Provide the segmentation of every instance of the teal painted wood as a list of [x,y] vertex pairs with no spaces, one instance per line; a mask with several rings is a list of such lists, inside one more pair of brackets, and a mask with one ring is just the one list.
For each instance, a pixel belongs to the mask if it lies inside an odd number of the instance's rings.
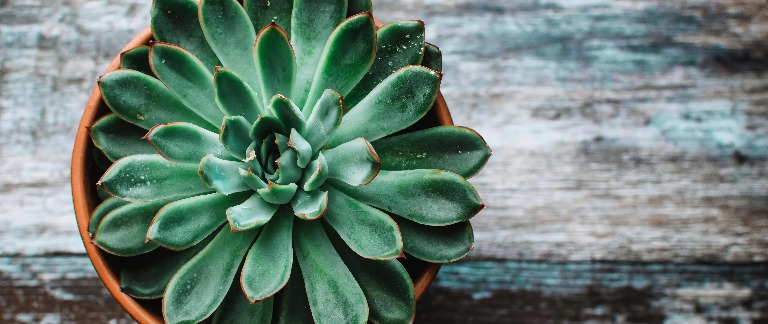
[[[759,302],[765,300],[765,264],[737,265],[768,260],[768,153],[766,140],[768,132],[768,11],[763,0],[607,1],[532,1],[443,0],[438,3],[421,0],[379,0],[374,3],[375,16],[384,22],[402,19],[424,19],[427,41],[441,46],[445,73],[441,88],[457,124],[473,127],[485,136],[495,153],[486,169],[472,180],[488,207],[472,221],[477,245],[465,264],[445,267],[425,303],[419,304],[417,323],[469,321],[485,323],[502,319],[623,321],[761,319],[767,312]],[[94,276],[76,232],[69,190],[69,159],[76,126],[97,77],[126,41],[147,25],[150,2],[137,0],[71,1],[58,0],[41,3],[0,1],[0,261],[0,322],[82,321],[96,323],[127,320]],[[499,277],[490,271],[498,268],[522,278],[480,282],[478,276]],[[652,284],[645,288],[621,283],[658,277],[672,289]],[[470,260],[536,260],[531,263],[485,263]],[[608,261],[599,267],[581,267],[588,260]],[[560,276],[566,272],[577,277],[566,283]],[[662,267],[664,271],[648,274],[653,267]],[[614,270],[600,268],[615,263]]]

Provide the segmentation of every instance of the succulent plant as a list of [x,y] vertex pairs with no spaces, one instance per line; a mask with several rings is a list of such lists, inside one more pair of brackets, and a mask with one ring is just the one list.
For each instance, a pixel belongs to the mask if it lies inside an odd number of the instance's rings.
[[409,132],[403,131],[426,115],[436,98],[442,74],[439,49],[424,41],[424,24],[419,21],[398,21],[377,29],[367,0],[245,0],[242,5],[234,0],[154,0],[150,22],[156,42],[127,51],[121,55],[121,68],[98,79],[102,97],[112,112],[99,119],[91,128],[97,164],[108,167],[97,184],[106,199],[94,210],[89,227],[94,243],[108,253],[130,258],[120,275],[122,291],[137,298],[163,298],[163,314],[168,323],[197,322],[212,316],[213,322],[347,323],[408,323],[414,313],[414,286],[398,258],[406,256],[434,263],[452,262],[468,254],[474,240],[469,220],[484,207],[474,188],[465,180],[479,171],[491,154],[481,136],[466,127],[442,126]]

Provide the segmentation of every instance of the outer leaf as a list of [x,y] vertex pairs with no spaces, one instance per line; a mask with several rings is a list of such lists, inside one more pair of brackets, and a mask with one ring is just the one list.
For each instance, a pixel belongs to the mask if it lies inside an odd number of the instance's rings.
[[151,27],[153,35],[157,41],[168,43],[175,44],[191,52],[204,63],[210,71],[215,66],[221,65],[218,59],[206,40],[198,20],[198,3],[194,0],[154,0],[151,13]]
[[[293,98],[299,107],[303,107],[307,96],[322,53],[323,46],[336,27],[344,20],[347,9],[347,0],[330,0],[326,1],[310,0],[294,0],[294,6],[292,14],[291,41],[296,54],[297,72]],[[324,13],[318,16],[320,12]]]
[[278,94],[291,98],[296,70],[296,63],[293,51],[289,42],[288,36],[285,31],[273,22],[261,30],[258,35],[254,48],[254,55],[256,62],[256,67],[259,74],[262,92],[262,97],[265,101],[264,104],[267,104],[266,100]]
[[123,206],[127,205],[129,202],[115,198],[107,198],[95,208],[90,219],[89,224],[88,231],[92,237],[96,232],[100,223],[107,214],[116,209]]
[[302,187],[304,191],[312,191],[324,184],[328,177],[329,169],[328,165],[322,153],[319,153],[317,158],[309,163],[307,168],[306,168],[301,180]]
[[150,201],[171,198],[179,199],[180,198],[213,191],[202,182],[197,173],[197,164],[171,162],[158,155],[133,155],[117,161],[107,170],[97,184],[113,196],[130,201]]
[[158,124],[174,122],[188,122],[216,132],[218,126],[209,123],[188,107],[165,87],[161,81],[140,72],[131,70],[117,70],[101,77],[98,82],[103,98],[112,111],[125,120],[145,129],[149,129]]
[[327,187],[329,196],[328,209],[324,218],[338,233],[348,246],[359,255],[368,259],[383,260],[396,258],[403,255],[403,241],[397,225],[387,214],[347,196],[341,192]]
[[415,65],[421,62],[424,49],[424,23],[421,21],[398,21],[386,25],[380,28],[377,32],[377,38],[378,42],[375,61],[366,74],[349,94],[345,96],[345,104],[348,106],[354,106],[368,94],[377,85],[394,72],[401,68],[410,65]]
[[372,5],[371,0],[349,0],[348,4],[347,15],[349,17],[353,16],[360,13],[367,12],[372,12]]
[[381,169],[389,170],[441,169],[459,174],[466,178],[471,177],[481,170],[491,154],[491,150],[481,136],[469,128],[454,126],[440,126],[392,137],[384,138],[371,143],[381,159]]
[[347,19],[338,26],[330,36],[326,44],[313,80],[308,97],[303,106],[304,116],[309,117],[315,104],[326,89],[332,89],[344,97],[364,76],[373,63],[376,52],[376,33],[373,18],[368,12]]
[[421,65],[431,69],[435,71],[442,72],[442,54],[439,48],[432,44],[427,42],[425,45],[425,50],[423,58],[421,62]]
[[356,323],[365,323],[368,318],[369,311],[365,296],[357,282],[336,252],[319,221],[299,221],[295,223],[294,240],[294,246],[296,254],[303,276],[310,306],[314,320],[317,324]]
[[279,205],[272,204],[266,201],[258,194],[253,194],[250,198],[241,204],[230,208],[226,212],[227,219],[229,222],[232,231],[241,231],[260,227],[268,222],[273,216],[278,209]]
[[293,197],[298,188],[296,184],[292,183],[284,185],[269,182],[267,188],[262,189],[258,189],[257,192],[263,199],[271,203],[276,204],[285,204],[289,202]]
[[332,147],[361,136],[373,141],[401,130],[411,125],[423,117],[430,108],[436,97],[440,80],[439,74],[426,68],[417,66],[409,66],[396,72],[383,81],[375,88],[353,109],[346,113],[340,125],[328,144]]
[[130,69],[138,71],[148,75],[153,76],[154,75],[149,64],[149,47],[144,45],[143,45],[121,53],[120,56],[120,68],[125,69]]
[[333,148],[322,152],[326,159],[329,169],[329,178],[341,180],[353,186],[364,185],[370,183],[378,173],[380,168],[380,161],[378,156],[371,145],[363,138],[358,138]]
[[243,5],[253,25],[255,30],[260,30],[269,24],[274,21],[278,25],[285,30],[287,34],[290,34],[291,24],[291,15],[293,7],[293,0],[244,0]]
[[132,203],[118,208],[107,214],[100,223],[94,237],[93,242],[105,251],[120,256],[133,256],[149,252],[157,248],[156,244],[146,241],[146,234],[152,219],[158,210],[170,201],[168,200],[158,200],[160,201]]
[[160,248],[141,256],[134,262],[128,263],[120,272],[120,287],[121,291],[134,297],[152,299],[161,298],[168,284],[175,272],[200,251],[212,240],[214,235],[210,235],[203,241],[185,250],[176,252]]
[[220,158],[232,158],[228,152],[221,144],[216,133],[211,132],[193,124],[187,123],[171,123],[158,125],[150,130],[145,137],[164,158],[176,162],[197,163],[208,154],[211,153]]
[[299,189],[291,201],[291,206],[295,215],[300,218],[306,220],[311,220],[316,219],[325,214],[328,204],[328,193],[324,191],[315,190],[308,192]]
[[220,143],[224,146],[231,155],[239,159],[244,160],[246,157],[245,153],[251,142],[249,136],[251,125],[243,116],[231,116],[229,117],[225,117],[224,120],[219,138]]
[[319,151],[335,131],[340,124],[343,112],[343,102],[341,96],[331,89],[325,91],[318,101],[313,109],[311,114],[307,120],[305,131],[301,133],[313,149],[313,154]]
[[215,157],[209,154],[201,160],[198,172],[203,181],[209,186],[215,189],[219,192],[225,195],[229,195],[233,193],[245,191],[250,189],[240,175],[240,170],[244,170],[248,168],[244,163],[224,160]]
[[245,232],[233,233],[226,227],[221,229],[211,243],[181,268],[172,278],[166,290],[163,300],[163,313],[167,323],[180,323],[199,322],[211,315],[224,299],[247,250],[258,233],[257,230]]
[[252,89],[259,89],[260,87],[253,55],[253,45],[256,39],[256,34],[250,21],[242,6],[235,0],[201,0],[199,15],[200,24],[206,39],[211,47],[225,67],[231,69],[244,78]]
[[462,222],[446,226],[429,226],[416,223],[401,217],[397,217],[396,220],[401,229],[403,237],[405,251],[410,255],[425,261],[435,263],[446,263],[455,261],[464,257],[472,250],[474,242],[473,230],[469,221]]
[[284,287],[290,276],[294,258],[293,254],[292,237],[294,218],[287,206],[283,206],[272,220],[265,225],[261,234],[249,251],[244,262],[241,278],[241,286],[250,302],[256,302],[272,296]]
[[[107,169],[112,165],[112,161],[107,158],[102,151],[97,149],[98,150],[91,150],[91,154],[96,167],[99,171],[103,171]],[[111,196],[107,194],[103,191],[97,191],[97,193],[102,200]]]
[[382,170],[374,180],[366,186],[354,187],[335,181],[331,185],[352,197],[373,206],[425,225],[438,226],[448,225],[468,220],[480,211],[484,206],[475,189],[462,177],[454,173],[440,170],[426,170],[386,171]]
[[313,324],[312,314],[309,307],[305,286],[301,272],[298,266],[294,266],[289,280],[285,288],[280,291],[277,300],[278,303],[273,317],[275,324]]
[[245,194],[239,194],[228,196],[217,193],[204,195],[197,196],[173,202],[165,206],[156,214],[146,235],[147,239],[161,246],[174,250],[183,250],[195,245],[204,239],[226,222],[226,209],[241,203],[249,196]]
[[215,99],[222,112],[229,116],[243,116],[249,123],[253,123],[258,118],[259,114],[266,113],[261,107],[260,100],[257,93],[238,75],[232,70],[221,67],[216,67],[214,77]]
[[301,132],[304,130],[306,123],[304,117],[298,107],[287,98],[281,95],[275,95],[271,100],[269,104],[269,109],[273,116],[274,116],[286,126],[286,130],[294,128]]
[[389,324],[401,323],[405,324],[410,323],[414,315],[415,307],[415,295],[413,282],[402,264],[396,260],[373,261],[361,257],[348,248],[342,240],[336,235],[331,235],[332,242],[338,252],[364,292],[369,305],[370,313],[369,321],[374,323]]
[[178,98],[199,115],[206,119],[209,124],[219,126],[224,115],[215,101],[215,93],[213,83],[213,76],[207,67],[191,53],[176,45],[160,43],[156,43],[151,46],[150,55],[150,63],[155,74]]
[[110,161],[115,161],[126,156],[138,154],[150,154],[155,153],[155,149],[148,141],[142,140],[146,130],[125,121],[114,114],[109,114],[96,121],[90,130],[92,139],[95,146],[101,150]]
[[212,317],[212,324],[224,324],[243,323],[244,321],[248,323],[270,323],[272,319],[273,307],[274,298],[270,298],[260,302],[252,304],[246,299],[236,281],[231,286],[221,306],[217,308]]

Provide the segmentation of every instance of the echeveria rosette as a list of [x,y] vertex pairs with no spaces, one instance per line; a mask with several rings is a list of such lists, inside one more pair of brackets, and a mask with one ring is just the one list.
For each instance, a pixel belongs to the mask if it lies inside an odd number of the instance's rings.
[[210,317],[216,324],[248,319],[258,322],[379,323],[409,323],[414,311],[414,286],[398,258],[407,255],[433,263],[451,262],[467,255],[474,241],[469,221],[484,205],[466,178],[478,173],[491,153],[479,134],[465,127],[443,126],[402,133],[426,114],[436,98],[441,77],[440,51],[424,41],[424,27],[421,21],[398,21],[376,29],[368,0],[246,0],[242,5],[234,0],[154,0],[151,28],[157,42],[122,53],[120,69],[100,77],[99,86],[111,113],[98,120],[90,130],[101,164],[111,164],[97,184],[109,196],[94,211],[89,229],[96,244],[107,252],[133,259],[121,274],[121,290],[137,298],[163,298],[163,314],[168,323],[197,322]]

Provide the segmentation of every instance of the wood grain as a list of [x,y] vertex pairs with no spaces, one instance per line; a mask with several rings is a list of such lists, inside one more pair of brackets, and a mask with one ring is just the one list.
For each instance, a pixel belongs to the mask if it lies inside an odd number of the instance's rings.
[[[441,87],[456,123],[478,129],[495,151],[486,169],[472,180],[488,206],[474,221],[476,248],[463,264],[444,268],[420,312],[418,322],[502,322],[520,318],[545,321],[728,321],[759,321],[765,317],[765,267],[768,257],[768,5],[762,0],[663,1],[645,0],[534,0],[512,1],[468,0],[379,0],[373,6],[379,20],[424,19],[429,40],[443,50],[445,73]],[[100,322],[125,320],[93,276],[76,229],[69,190],[69,162],[75,130],[95,80],[123,44],[148,24],[149,1],[131,0],[0,0],[0,265],[0,305],[3,322]],[[474,273],[487,277],[524,273],[533,284],[485,285]],[[550,281],[555,272],[584,274]],[[647,285],[636,287],[631,278],[650,278]],[[32,276],[53,277],[51,286]]]

